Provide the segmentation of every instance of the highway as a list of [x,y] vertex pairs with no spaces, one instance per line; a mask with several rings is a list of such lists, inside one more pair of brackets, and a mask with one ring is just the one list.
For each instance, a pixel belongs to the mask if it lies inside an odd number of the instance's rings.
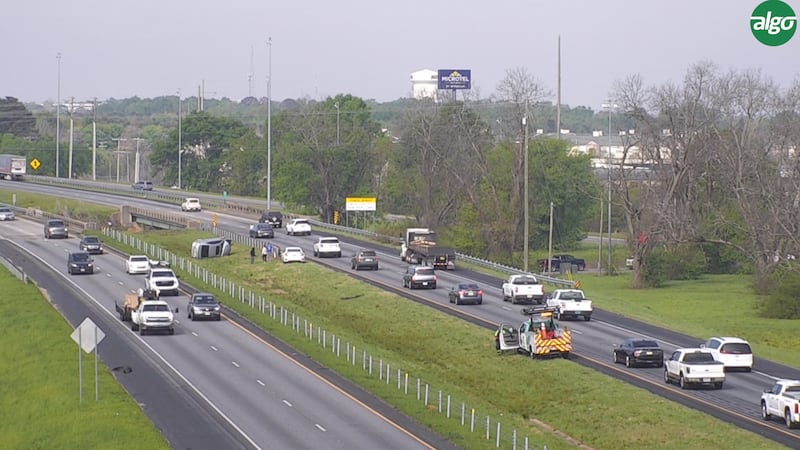
[[[53,271],[50,275],[63,278],[50,293],[59,305],[60,297],[71,290],[94,312],[93,318],[107,334],[114,334],[127,345],[117,346],[106,363],[112,367],[130,368],[130,377],[147,373],[141,362],[158,369],[147,386],[139,383],[131,393],[142,404],[138,394],[155,400],[163,390],[165,396],[175,387],[191,396],[194,403],[203,405],[205,420],[195,426],[198,435],[217,434],[224,428],[223,438],[196,442],[191,448],[306,448],[371,449],[375,448],[418,449],[449,447],[442,438],[425,436],[433,442],[427,443],[356,397],[298,363],[265,339],[231,321],[211,322],[193,322],[185,318],[186,296],[161,297],[179,311],[175,335],[139,335],[130,331],[129,324],[119,321],[114,310],[114,300],[143,286],[143,276],[125,274],[123,258],[113,254],[95,255],[97,273],[89,275],[66,275],[66,254],[77,249],[78,239],[43,240],[40,224],[22,220],[0,226],[4,255],[13,254],[12,244],[38,258],[40,265]],[[168,420],[169,425],[183,427],[182,431],[165,429],[165,434],[177,448],[189,447],[174,440],[191,434],[192,425]],[[74,317],[73,327],[84,318]],[[105,344],[100,354],[106,357]]]
[[[644,388],[669,399],[705,412],[793,448],[800,448],[800,431],[787,429],[780,421],[764,421],[760,418],[759,401],[761,392],[772,384],[775,378],[800,378],[799,370],[756,357],[756,367],[752,373],[730,373],[722,390],[684,390],[663,381],[663,369],[629,368],[613,363],[611,358],[613,346],[629,336],[647,337],[658,341],[668,355],[676,347],[696,346],[707,337],[691,337],[596,309],[591,322],[565,322],[573,331],[574,361]],[[295,244],[303,247],[309,258],[378,286],[459,316],[471,322],[490,328],[502,323],[517,325],[525,318],[520,313],[521,306],[502,302],[500,291],[502,280],[483,274],[461,269],[451,272],[437,271],[439,288],[435,290],[410,290],[402,288],[401,275],[405,264],[400,262],[397,249],[373,245],[342,237],[343,258],[312,259],[312,243],[320,236],[329,234],[315,229],[310,237],[290,237],[282,230],[276,230],[276,242],[282,247]],[[447,293],[450,287],[462,281],[475,281],[485,290],[483,306],[456,306],[448,303]],[[381,257],[381,270],[353,272],[350,268],[349,256],[360,246],[375,249]],[[245,218],[219,212],[219,228],[246,234],[248,225],[254,222],[255,217]],[[84,193],[84,198],[100,203],[107,201],[118,205],[120,200],[103,194]],[[42,186],[31,185],[33,190],[41,190],[52,196],[71,192]],[[211,223],[212,212],[205,211],[192,215],[198,219]],[[180,212],[178,207],[149,203],[148,207]],[[125,202],[147,207],[148,201],[143,199],[129,199]],[[730,335],[736,335],[736,330],[731,330]],[[233,353],[228,359],[235,360]]]

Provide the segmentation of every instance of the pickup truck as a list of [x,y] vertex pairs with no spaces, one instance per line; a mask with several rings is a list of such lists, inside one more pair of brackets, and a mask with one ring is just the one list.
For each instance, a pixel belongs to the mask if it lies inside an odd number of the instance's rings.
[[115,302],[115,309],[119,314],[120,320],[124,322],[131,321],[132,314],[139,306],[142,301],[149,300],[157,300],[158,296],[157,292],[150,290],[139,289],[137,294],[126,294],[121,302]]
[[139,331],[140,335],[144,335],[149,331],[166,331],[170,335],[174,334],[174,316],[167,302],[160,300],[146,300],[141,302],[137,308],[131,312],[131,331]]
[[549,263],[547,259],[542,259],[537,261],[541,271],[544,272],[549,271],[553,271],[557,272],[561,270],[561,263],[574,265],[579,272],[585,270],[586,266],[585,260],[581,258],[577,258],[572,255],[566,254],[558,254],[553,256]]
[[313,246],[313,253],[315,257],[319,257],[332,256],[337,258],[341,257],[341,249],[339,240],[335,237],[320,237],[317,242]]
[[513,304],[518,303],[528,303],[543,304],[545,297],[543,286],[534,275],[510,275],[506,282],[502,283],[503,301],[509,301]]
[[169,268],[165,268],[158,266],[152,266],[145,277],[145,285],[144,289],[156,291],[158,296],[170,294],[173,295],[179,295],[179,280],[175,273]]
[[664,381],[668,383],[675,380],[683,390],[692,385],[702,385],[713,386],[714,389],[721,389],[725,380],[724,363],[715,360],[711,352],[702,348],[684,348],[675,350],[665,362]]
[[800,423],[800,380],[777,380],[771,389],[765,390],[761,396],[761,412],[763,420],[769,420],[774,416],[782,417],[787,427],[791,429],[797,428]]
[[586,321],[590,321],[593,310],[592,301],[586,298],[583,291],[579,289],[555,289],[547,298],[547,306],[555,308],[554,314],[556,319],[568,318],[577,319],[581,318]]

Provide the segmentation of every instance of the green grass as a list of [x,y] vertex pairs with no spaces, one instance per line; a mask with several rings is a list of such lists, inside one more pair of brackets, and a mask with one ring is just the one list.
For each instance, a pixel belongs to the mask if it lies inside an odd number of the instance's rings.
[[25,192],[18,192],[0,189],[0,203],[12,204],[14,195],[16,195],[16,206],[24,208],[34,208],[82,221],[102,221],[101,224],[108,220],[113,214],[119,211],[119,208],[98,205],[78,200],[47,196],[35,193]]
[[69,337],[73,329],[48,302],[33,284],[24,284],[0,266],[0,290],[3,294],[3,312],[0,316],[0,345],[3,349],[3,363],[0,367],[0,408],[3,412],[3,418],[0,422],[0,441],[5,449],[53,449],[57,448],[106,449],[168,449],[169,445],[135,402],[117,382],[101,361],[99,367],[100,401],[95,401],[94,354],[83,354],[84,378],[84,402],[80,404],[77,345]]
[[[572,444],[533,425],[532,418],[541,421],[594,448],[662,449],[683,448],[722,448],[737,449],[782,448],[775,443],[607,376],[564,360],[534,361],[520,355],[496,355],[491,331],[477,327],[314,264],[249,263],[248,249],[236,246],[228,258],[194,260],[216,274],[236,280],[304,318],[315,318],[314,328],[319,326],[355,345],[359,354],[364,350],[378,358],[391,362],[394,376],[397,367],[410,374],[410,390],[415,393],[416,377],[431,385],[431,403],[435,404],[439,389],[452,396],[453,410],[458,417],[461,401],[478,411],[478,432],[472,433],[456,419],[447,419],[416,400],[416,395],[402,395],[393,379],[389,385],[362,371],[360,361],[355,367],[312,342],[246,305],[230,299],[225,303],[264,328],[327,366],[358,383],[412,417],[466,448],[489,448],[483,429],[486,415],[501,421],[507,433],[504,442],[508,446],[510,429],[516,429],[519,437],[528,436],[533,449],[546,444],[549,449],[574,448]],[[186,258],[192,240],[208,235],[190,232],[148,232],[144,239]],[[202,284],[184,272],[183,278],[193,284]]]

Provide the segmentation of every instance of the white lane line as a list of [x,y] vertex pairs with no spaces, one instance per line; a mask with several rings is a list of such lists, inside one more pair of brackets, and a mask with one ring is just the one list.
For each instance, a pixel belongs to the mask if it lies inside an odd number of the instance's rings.
[[256,382],[263,387],[264,385],[265,387],[265,382],[264,384],[261,380],[257,379]]
[[200,337],[199,336],[196,332],[192,331],[191,334],[196,337]]
[[216,352],[217,351],[219,350],[214,346],[213,345],[209,347],[211,348],[211,349]]
[[327,431],[326,429],[319,424],[315,424],[316,427],[320,430],[324,432]]
[[293,406],[289,401],[284,399],[285,400],[281,401],[289,407],[293,407]]
[[230,362],[232,363],[232,365],[238,368],[240,367],[240,365],[234,361]]
[[508,311],[513,311],[513,309],[511,307],[507,306],[502,306],[501,308]]

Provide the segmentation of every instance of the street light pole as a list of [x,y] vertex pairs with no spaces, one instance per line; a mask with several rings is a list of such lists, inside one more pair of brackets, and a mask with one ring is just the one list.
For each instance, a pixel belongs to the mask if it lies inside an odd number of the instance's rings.
[[272,40],[270,36],[268,39],[268,65],[267,88],[268,115],[267,120],[267,197],[266,201],[267,211],[271,210],[271,66]]
[[612,192],[611,183],[611,143],[612,121],[612,111],[619,106],[615,104],[608,103],[601,106],[608,109],[608,137],[607,160],[608,191],[607,206],[607,221],[608,253],[607,257],[608,261],[607,274],[612,275],[612,256],[611,211]]
[[116,182],[119,183],[120,179],[119,177],[120,165],[121,142],[128,140],[125,138],[112,138],[112,141],[116,141],[118,145],[118,148],[116,153],[117,157],[116,164]]
[[333,105],[336,109],[336,145],[339,146],[340,142],[340,106],[338,101]]
[[178,179],[177,186],[179,191],[182,186],[182,182],[181,178],[182,172],[182,104],[181,93],[180,88],[177,93],[178,95]]
[[139,172],[140,174],[140,158],[139,145],[143,138],[137,137],[132,139],[137,142],[136,143],[135,165],[134,178],[134,182],[140,181]]
[[55,175],[57,179],[59,176],[59,168],[60,146],[60,111],[61,107],[60,100],[60,96],[61,64],[61,54],[62,53],[58,52],[56,58],[58,62],[58,79],[56,111],[57,115],[56,134],[56,160]]
[[528,103],[526,100],[525,109],[525,114],[522,121],[522,125],[524,126],[524,141],[523,145],[524,159],[524,171],[523,175],[524,179],[524,234],[523,258],[524,258],[523,270],[527,273],[529,269],[529,200],[528,196],[529,186],[529,170],[528,166],[529,154],[528,109]]

